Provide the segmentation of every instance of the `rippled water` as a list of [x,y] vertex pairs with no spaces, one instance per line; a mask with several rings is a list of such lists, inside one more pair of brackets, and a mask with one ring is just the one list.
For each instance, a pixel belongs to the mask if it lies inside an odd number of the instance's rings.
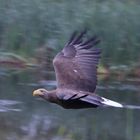
[[[64,140],[140,140],[140,110],[128,109],[109,108],[105,108],[74,110],[67,110],[38,98],[32,96],[32,91],[37,88],[41,87],[45,87],[51,89],[55,88],[56,84],[54,76],[48,74],[45,78],[41,74],[35,71],[26,71],[19,73],[12,73],[8,75],[0,75],[0,136],[0,140]],[[107,80],[103,80],[99,82],[97,89],[98,94],[111,99],[124,103],[140,105],[140,85],[139,81],[135,82],[135,80],[130,82],[130,80],[118,81],[114,77],[113,81]]]

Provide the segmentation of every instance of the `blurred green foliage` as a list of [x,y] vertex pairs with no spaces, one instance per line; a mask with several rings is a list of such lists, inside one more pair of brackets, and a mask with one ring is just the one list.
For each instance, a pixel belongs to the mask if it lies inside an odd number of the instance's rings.
[[42,45],[47,44],[48,46],[56,49],[56,51],[60,50],[63,46],[65,42],[74,30],[80,30],[86,27],[89,29],[92,34],[97,34],[101,38],[102,42],[99,46],[103,48],[102,63],[107,64],[131,64],[140,60],[140,30],[139,32],[140,24],[140,2],[137,0],[76,0],[72,0],[68,1],[64,0],[6,0],[0,0],[0,51],[8,51],[16,53],[20,55],[29,57],[34,54],[34,50]]

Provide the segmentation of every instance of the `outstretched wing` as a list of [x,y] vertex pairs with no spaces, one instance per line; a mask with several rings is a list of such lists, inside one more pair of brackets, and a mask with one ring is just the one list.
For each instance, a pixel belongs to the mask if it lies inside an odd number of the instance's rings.
[[101,52],[101,50],[102,49],[93,47],[101,41],[95,36],[89,39],[85,40],[83,40],[86,33],[86,31],[84,31],[78,35],[76,34],[78,33],[74,32],[68,43],[65,46],[61,52],[57,54],[53,61],[53,64],[55,69],[56,77],[58,84],[58,88],[65,88],[79,90],[85,91],[94,92],[97,82],[97,67]]

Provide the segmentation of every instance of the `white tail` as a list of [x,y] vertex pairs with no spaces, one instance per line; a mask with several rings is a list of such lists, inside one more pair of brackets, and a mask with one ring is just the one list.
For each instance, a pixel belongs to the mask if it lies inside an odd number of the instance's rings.
[[122,108],[125,107],[121,104],[117,102],[107,99],[103,97],[102,96],[103,101],[100,102],[105,105],[115,107]]

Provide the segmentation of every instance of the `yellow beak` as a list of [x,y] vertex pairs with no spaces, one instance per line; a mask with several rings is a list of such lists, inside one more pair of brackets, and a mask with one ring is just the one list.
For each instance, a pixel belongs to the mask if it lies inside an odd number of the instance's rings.
[[42,95],[44,94],[38,89],[33,91],[33,96],[37,96]]

